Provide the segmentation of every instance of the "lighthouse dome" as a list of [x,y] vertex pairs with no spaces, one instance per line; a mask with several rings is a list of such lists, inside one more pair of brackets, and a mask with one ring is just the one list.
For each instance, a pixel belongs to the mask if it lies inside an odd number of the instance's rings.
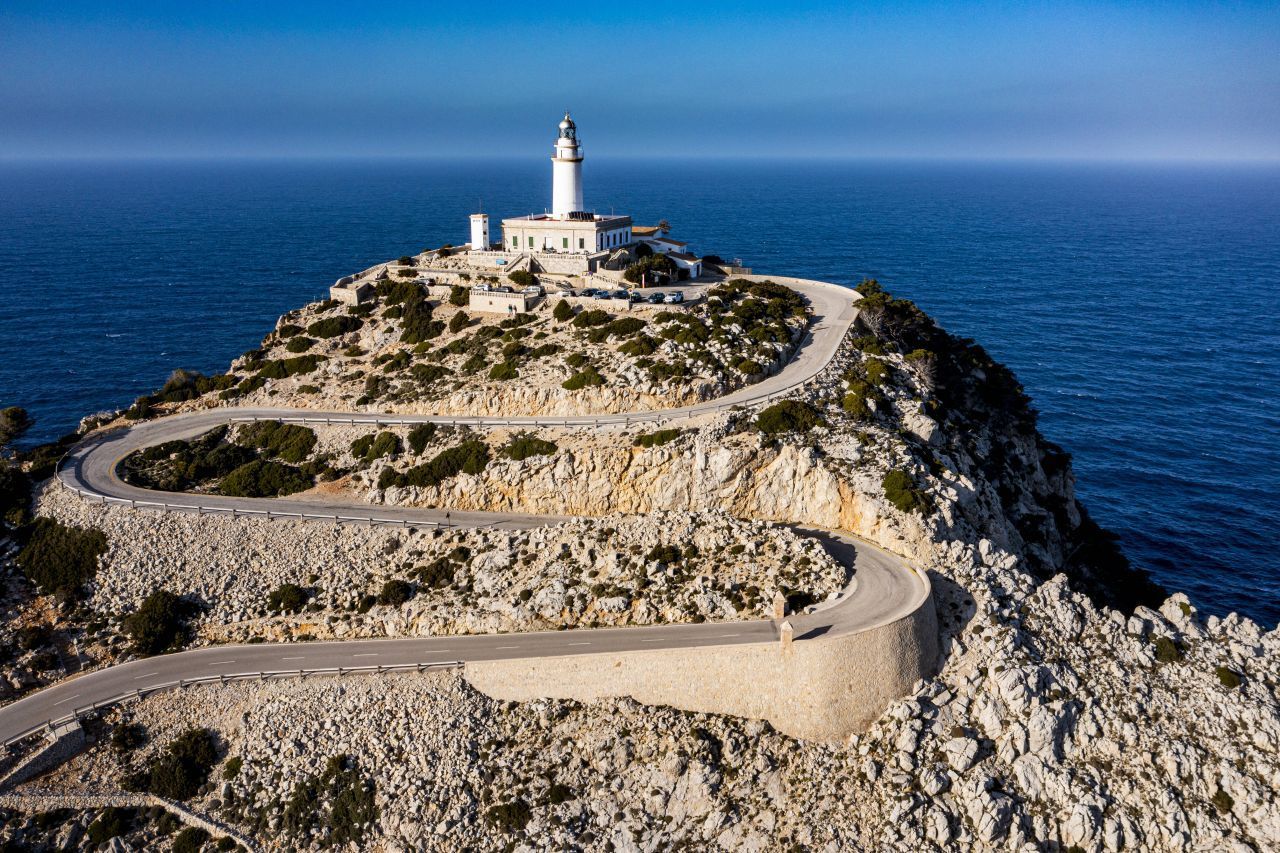
[[576,139],[576,125],[567,111],[564,118],[559,124],[560,138],[571,139]]

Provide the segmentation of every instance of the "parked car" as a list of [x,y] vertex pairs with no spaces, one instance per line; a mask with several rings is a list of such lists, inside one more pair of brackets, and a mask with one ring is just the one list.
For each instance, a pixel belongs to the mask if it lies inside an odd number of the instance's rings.
[[643,302],[645,298],[644,295],[636,291],[628,291],[628,302],[635,303]]
[[514,289],[508,286],[503,285],[493,288],[494,292],[505,293],[515,293]]
[[594,299],[600,300],[609,298],[609,291],[601,289],[599,290],[595,290],[591,297]]
[[542,286],[537,284],[527,286],[523,289],[523,293],[533,296],[540,296],[544,295],[544,290]]
[[666,294],[663,301],[668,304],[675,304],[682,303],[684,299],[683,293],[679,291],[673,291],[667,294]]
[[647,296],[646,301],[650,304],[662,304],[664,300],[664,294],[656,292]]
[[612,291],[609,295],[609,298],[625,300],[629,299],[628,290],[622,289]]

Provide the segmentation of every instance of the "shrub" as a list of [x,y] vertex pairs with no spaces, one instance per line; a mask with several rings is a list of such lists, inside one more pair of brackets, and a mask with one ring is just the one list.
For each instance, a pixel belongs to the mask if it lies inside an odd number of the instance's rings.
[[301,612],[306,605],[310,595],[307,590],[293,583],[282,583],[267,596],[266,606],[268,610],[275,613],[288,612]]
[[123,620],[123,630],[131,638],[134,651],[142,655],[150,655],[180,647],[186,634],[188,617],[192,615],[195,609],[192,605],[169,591],[161,589],[150,594],[133,614]]
[[204,728],[191,728],[184,732],[168,745],[162,753],[154,758],[145,770],[126,778],[125,789],[147,791],[156,795],[177,800],[187,800],[198,794],[202,786],[207,783],[209,774],[218,757],[213,732]]
[[298,393],[307,394],[319,394],[321,389],[318,386],[310,384],[302,384],[297,387]]
[[414,467],[401,474],[391,469],[384,469],[379,481],[379,488],[385,489],[391,486],[404,486],[427,487],[435,486],[461,473],[478,474],[487,466],[490,456],[487,445],[483,441],[471,440],[441,452],[428,462]]
[[372,433],[367,434],[353,441],[350,448],[353,455],[366,462],[371,462],[383,457],[398,455],[402,449],[401,441],[395,433],[385,431],[376,435]]
[[172,846],[173,853],[198,853],[211,838],[210,834],[205,828],[188,826],[181,830],[174,838]]
[[646,321],[635,317],[626,317],[615,320],[593,330],[588,335],[588,339],[593,342],[602,342],[611,337],[625,338],[634,335],[646,327]]
[[790,432],[807,432],[817,426],[825,426],[825,422],[818,411],[804,401],[784,400],[765,408],[757,417],[755,426],[758,431],[767,435],[773,435]]
[[38,518],[25,546],[17,555],[17,563],[27,578],[45,593],[69,599],[78,598],[84,585],[95,577],[99,558],[107,549],[106,535],[96,529],[69,527],[49,518]]
[[410,448],[415,455],[422,453],[426,446],[434,436],[438,429],[437,423],[423,423],[413,428],[408,435],[408,441]]
[[745,375],[757,375],[763,373],[763,367],[757,362],[751,359],[745,358],[735,364],[735,369]]
[[1182,650],[1174,640],[1166,636],[1158,636],[1153,638],[1156,658],[1160,663],[1172,663],[1182,661],[1184,656]]
[[680,562],[683,557],[681,550],[678,546],[672,545],[656,545],[646,555],[645,559],[649,562],[660,562],[669,565],[673,565]]
[[1225,814],[1230,812],[1234,805],[1234,799],[1223,789],[1220,786],[1210,800],[1219,813]]
[[870,358],[865,362],[864,367],[867,382],[873,386],[878,386],[883,385],[888,376],[888,365],[883,361],[876,358]]
[[319,364],[327,360],[324,356],[310,353],[302,355],[278,360],[267,361],[258,370],[256,376],[262,379],[280,379],[313,372]]
[[470,321],[469,317],[465,312],[459,311],[449,320],[448,329],[450,332],[455,334],[466,328]]
[[243,497],[277,497],[305,490],[312,485],[311,480],[302,474],[297,468],[274,461],[255,460],[237,468],[222,479],[217,489],[223,495]]
[[482,352],[477,352],[472,355],[462,364],[460,369],[465,373],[470,374],[474,373],[482,369],[488,365],[488,360]]
[[346,315],[340,315],[322,319],[312,323],[306,328],[307,334],[319,338],[331,338],[361,329],[362,322],[359,318]]
[[574,309],[566,299],[562,299],[557,302],[553,311],[553,316],[555,320],[562,323],[571,319],[574,315]]
[[634,443],[638,447],[648,448],[660,446],[675,440],[681,434],[681,430],[673,428],[656,431],[652,433],[643,433],[636,436]]
[[315,343],[315,339],[304,336],[298,336],[289,339],[285,347],[288,352],[295,353],[301,353],[311,348]]
[[564,389],[574,391],[587,387],[605,385],[605,378],[592,366],[588,366],[561,384]]
[[516,461],[522,461],[533,456],[554,454],[559,447],[553,442],[541,439],[528,433],[518,433],[499,451],[505,456]]
[[526,270],[516,270],[508,273],[508,278],[512,283],[522,287],[533,286],[536,282],[536,278],[533,274]]
[[242,427],[236,439],[238,444],[263,450],[267,456],[278,456],[286,462],[297,463],[306,459],[311,453],[317,441],[315,433],[312,429],[294,424],[286,424],[279,421],[257,421]]
[[927,499],[923,492],[915,488],[911,477],[904,471],[895,469],[887,473],[882,481],[882,487],[886,498],[901,512],[918,512],[923,514],[927,507]]
[[137,816],[136,810],[131,808],[107,807],[90,825],[87,831],[88,839],[91,844],[96,846],[105,843],[111,839],[125,834],[132,830]]
[[855,377],[849,380],[849,391],[845,396],[842,404],[844,411],[859,420],[868,420],[874,415],[869,401],[878,397],[873,387],[865,380]]
[[224,765],[222,775],[225,780],[232,780],[238,776],[243,766],[243,759],[237,755],[228,759]]
[[422,584],[432,588],[445,588],[453,582],[455,574],[455,568],[451,560],[446,557],[441,557],[429,564],[415,569],[415,575]]
[[548,343],[537,346],[527,354],[528,358],[533,359],[537,359],[558,353],[563,349],[560,345],[552,343]]
[[515,379],[519,377],[519,372],[513,362],[509,361],[504,361],[493,366],[488,375],[490,380],[495,380],[502,381]]
[[285,324],[276,329],[276,334],[282,340],[291,338],[301,334],[305,331],[303,327],[295,324]]
[[879,356],[885,354],[885,350],[882,344],[873,336],[868,335],[857,337],[851,340],[852,345],[867,354]]
[[1231,689],[1238,688],[1241,684],[1241,678],[1239,674],[1232,670],[1224,666],[1219,666],[1216,670],[1217,677],[1222,686]]
[[385,582],[378,596],[378,605],[398,606],[410,600],[414,595],[414,590],[411,584],[403,580],[392,579]]
[[462,285],[454,285],[450,287],[449,303],[460,308],[469,305],[469,288]]
[[137,723],[121,723],[113,730],[110,742],[113,750],[120,754],[132,752],[146,743],[147,737],[146,727]]
[[[659,278],[667,278],[675,269],[675,264],[665,254],[655,253],[642,258],[636,262],[629,265],[624,272],[624,279],[633,284],[641,282],[643,277],[648,273],[655,272],[659,274]],[[654,276],[649,276],[646,283],[655,284]]]
[[641,357],[651,355],[656,352],[659,341],[645,334],[641,334],[625,342],[618,347],[618,352],[633,357]]
[[609,322],[612,318],[608,312],[598,309],[592,309],[583,311],[576,315],[572,322],[573,327],[584,328],[599,326]]
[[575,369],[579,369],[588,363],[589,359],[585,353],[580,352],[571,354],[565,358],[565,364],[571,368]]

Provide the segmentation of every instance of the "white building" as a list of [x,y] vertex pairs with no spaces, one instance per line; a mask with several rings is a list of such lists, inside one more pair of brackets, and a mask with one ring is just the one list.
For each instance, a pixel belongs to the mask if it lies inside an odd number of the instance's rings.
[[552,158],[553,172],[552,206],[550,211],[502,220],[504,250],[510,252],[578,254],[588,255],[609,251],[632,243],[631,227],[632,223],[630,216],[597,214],[583,210],[582,166],[583,154],[577,135],[576,126],[567,111],[560,124]]

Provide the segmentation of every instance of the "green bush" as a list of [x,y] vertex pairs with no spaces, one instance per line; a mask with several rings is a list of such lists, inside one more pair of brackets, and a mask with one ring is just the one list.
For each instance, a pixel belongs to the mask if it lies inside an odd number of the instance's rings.
[[330,338],[349,333],[360,329],[363,323],[359,318],[346,315],[340,315],[322,319],[311,323],[306,329],[307,334],[317,338]]
[[562,387],[567,390],[575,391],[587,387],[604,385],[606,381],[604,377],[592,366],[588,366],[572,376],[567,380],[562,383]]
[[[627,282],[635,284],[640,283],[645,275],[650,272],[657,272],[668,276],[675,271],[675,263],[665,255],[660,253],[655,253],[642,258],[636,262],[629,265],[624,272],[624,277]],[[656,283],[651,275],[646,281],[651,285]]]
[[423,423],[413,428],[408,435],[408,441],[410,448],[415,455],[421,454],[438,430],[438,425],[434,423]]
[[224,764],[222,775],[225,780],[231,780],[236,778],[239,774],[243,765],[243,759],[237,755],[228,759]]
[[178,832],[174,838],[172,848],[172,853],[198,853],[211,838],[210,832],[201,827],[194,827],[188,826]]
[[87,832],[89,842],[94,846],[103,844],[113,838],[126,834],[134,828],[137,816],[136,810],[131,808],[107,807],[89,826]]
[[825,426],[825,422],[818,411],[807,403],[795,400],[783,400],[768,407],[759,413],[754,427],[760,432],[769,435],[792,432],[807,432],[815,427]]
[[282,340],[291,338],[301,334],[305,331],[303,327],[295,324],[285,324],[276,329],[276,335]]
[[126,778],[125,785],[127,790],[146,791],[167,798],[184,801],[196,796],[207,781],[212,768],[218,761],[217,748],[213,732],[204,728],[192,728],[185,731],[169,744],[162,753],[155,757],[147,768]]
[[561,323],[568,321],[574,316],[574,311],[572,306],[566,299],[561,299],[556,304],[553,310],[553,316],[555,320]]
[[851,342],[854,347],[859,349],[869,355],[881,356],[885,354],[885,348],[874,336],[868,335],[853,338]]
[[624,338],[634,335],[644,329],[647,324],[644,320],[634,317],[626,317],[614,320],[589,332],[587,336],[589,341],[597,343],[602,342],[611,337]]
[[270,460],[255,460],[237,468],[222,479],[217,489],[222,495],[242,497],[277,497],[299,492],[311,487],[312,481],[294,467]]
[[38,518],[23,549],[19,553],[16,560],[26,577],[45,593],[68,599],[77,599],[86,584],[94,578],[98,565],[98,558],[107,550],[107,540],[104,534],[96,529],[69,527],[49,518]]
[[1156,658],[1160,663],[1171,663],[1183,661],[1184,656],[1183,652],[1179,645],[1172,639],[1166,636],[1158,636],[1153,638]]
[[588,363],[589,359],[585,353],[578,352],[571,354],[564,359],[567,366],[576,370],[581,368]]
[[557,445],[553,442],[542,439],[528,433],[518,433],[499,451],[504,455],[516,461],[522,461],[533,456],[554,454],[558,449]]
[[651,433],[644,433],[637,435],[634,441],[634,445],[644,448],[648,448],[660,446],[673,441],[680,436],[681,430],[673,428],[655,431]]
[[456,570],[452,561],[446,557],[441,557],[424,566],[418,567],[414,573],[420,583],[428,587],[437,589],[447,587],[453,582]]
[[879,386],[884,384],[888,377],[889,368],[885,362],[876,358],[868,358],[864,365],[864,369],[867,382],[873,386]]
[[454,285],[450,287],[449,303],[460,308],[469,305],[469,288],[462,285]]
[[508,273],[509,280],[514,284],[523,287],[531,286],[536,284],[536,278],[533,274],[526,270],[516,270]]
[[465,312],[459,310],[450,320],[448,326],[449,332],[455,334],[466,328],[471,320]]
[[279,379],[311,373],[322,363],[328,360],[325,356],[311,353],[278,360],[267,361],[257,370],[256,377],[263,379]]
[[187,620],[195,611],[195,607],[169,591],[161,589],[150,594],[134,613],[124,619],[122,625],[125,633],[131,638],[133,651],[141,655],[151,655],[181,647],[187,631]]
[[241,427],[236,440],[238,444],[263,450],[266,456],[277,456],[286,462],[297,463],[304,461],[311,453],[317,441],[316,435],[312,429],[294,424],[286,424],[279,421],[256,421]]
[[414,590],[411,584],[405,581],[397,579],[392,579],[385,582],[378,596],[377,604],[388,606],[398,606],[407,602],[414,596]]
[[266,604],[268,611],[275,613],[288,612],[301,612],[305,607],[309,598],[309,592],[304,588],[292,583],[282,583],[267,596]]
[[1240,675],[1234,671],[1224,666],[1219,666],[1216,670],[1216,674],[1221,686],[1231,689],[1238,688],[1242,683]]
[[490,380],[495,380],[502,381],[515,379],[519,377],[519,372],[513,362],[509,361],[504,361],[493,366],[488,375]]
[[352,455],[366,462],[371,462],[384,457],[398,455],[402,449],[401,441],[395,433],[385,431],[377,434],[369,433],[353,441],[350,447]]
[[488,360],[482,352],[477,352],[472,355],[462,364],[460,369],[467,374],[472,374],[488,366]]
[[681,550],[678,546],[672,545],[656,545],[646,555],[645,559],[649,562],[660,562],[669,565],[673,565],[679,563],[684,558]]
[[843,410],[858,420],[868,420],[874,415],[869,401],[874,399],[878,401],[879,398],[875,390],[868,382],[856,377],[849,379],[849,390],[843,400]]
[[286,350],[292,353],[301,353],[311,348],[315,343],[315,339],[304,336],[297,336],[288,340],[285,346]]
[[1234,805],[1234,800],[1223,788],[1219,787],[1210,800],[1219,813],[1226,814],[1230,812]]
[[110,742],[113,750],[121,754],[133,752],[147,742],[147,731],[143,725],[136,723],[121,723],[113,730]]
[[920,490],[916,489],[910,476],[904,471],[895,469],[887,473],[882,481],[882,487],[886,498],[899,510],[905,513],[912,512],[924,513],[928,507],[926,495]]
[[608,312],[598,309],[592,309],[583,311],[575,316],[571,324],[577,328],[584,328],[600,326],[610,322],[612,317]]
[[419,487],[430,487],[435,486],[461,473],[480,474],[488,464],[490,457],[489,449],[483,441],[471,440],[441,452],[428,462],[413,467],[402,474],[391,469],[384,469],[379,481],[379,488],[412,486]]
[[641,334],[621,344],[618,348],[618,352],[633,357],[641,357],[651,355],[656,352],[659,343],[656,339],[644,334]]
[[763,368],[759,363],[752,359],[744,358],[735,364],[735,369],[745,375],[758,375],[763,373]]

